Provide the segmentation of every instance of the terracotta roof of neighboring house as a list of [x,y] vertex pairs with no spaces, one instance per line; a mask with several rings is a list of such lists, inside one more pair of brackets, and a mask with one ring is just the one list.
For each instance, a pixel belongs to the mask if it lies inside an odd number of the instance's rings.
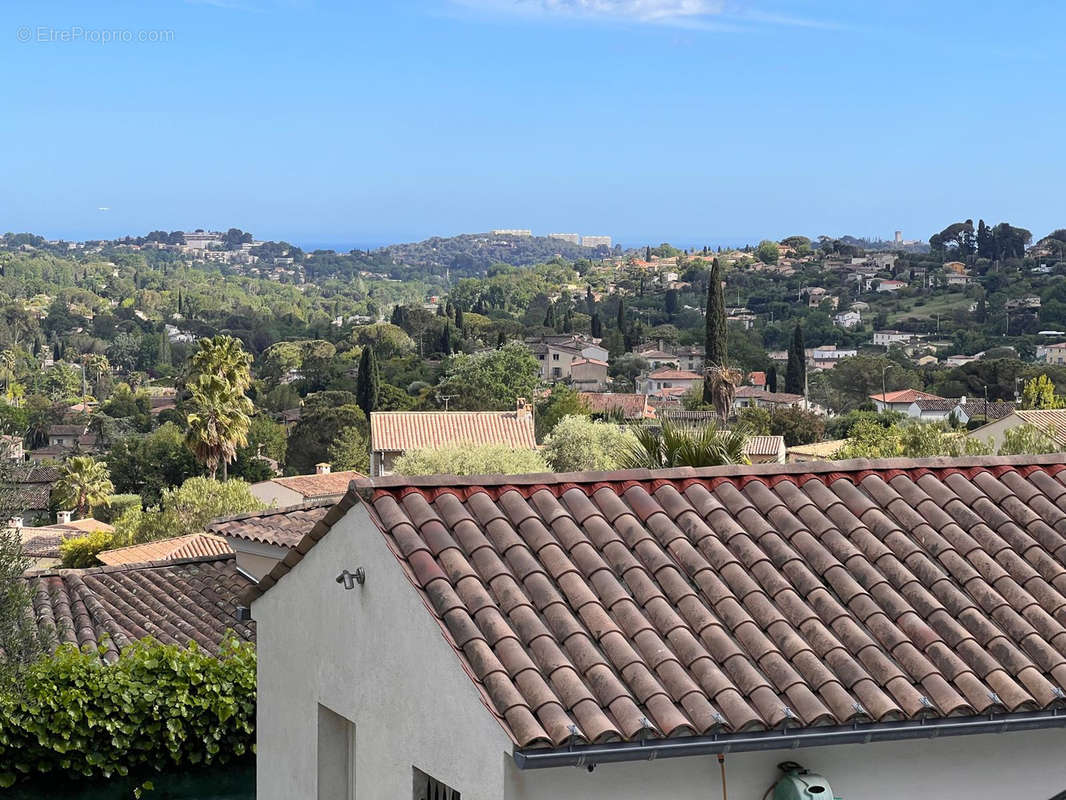
[[60,474],[58,468],[49,466],[25,465],[13,468],[10,473],[10,483],[0,487],[0,493],[5,496],[6,507],[23,513],[30,512],[42,512],[47,510],[49,506],[51,488],[58,479]]
[[1053,409],[1041,410],[1030,409],[1026,410],[1016,410],[1012,413],[1042,431],[1049,431],[1054,438],[1060,442],[1066,444],[1066,410]]
[[59,546],[63,541],[84,536],[94,531],[114,531],[114,526],[90,517],[65,523],[59,523],[43,526],[26,526],[21,529],[22,551],[25,556],[33,558],[60,558]]
[[301,419],[302,413],[302,408],[294,408],[292,409],[287,409],[281,412],[281,417],[284,422],[297,422]]
[[177,561],[28,573],[25,577],[31,594],[38,626],[58,643],[71,643],[79,646],[106,647],[104,661],[116,661],[121,648],[140,638],[151,635],[165,644],[187,645],[192,640],[214,655],[227,631],[232,630],[240,639],[255,641],[255,624],[238,621],[236,611],[241,595],[252,583],[237,571],[234,555],[208,556]]
[[639,419],[655,415],[647,403],[647,397],[641,394],[580,392],[579,396],[591,413],[606,413],[620,408],[626,419]]
[[48,430],[48,435],[70,435],[79,436],[83,435],[86,431],[85,425],[79,424],[56,424],[50,426]]
[[230,537],[269,544],[282,547],[294,547],[325,515],[333,503],[329,501],[241,514],[214,520],[206,526],[208,531],[224,537]]
[[127,564],[168,561],[203,556],[214,556],[223,555],[233,552],[223,537],[205,533],[197,533],[104,551],[97,554],[98,560],[107,565]]
[[697,380],[701,378],[699,374],[686,370],[681,370],[664,367],[649,373],[648,378],[659,380]]
[[792,405],[802,403],[804,399],[802,395],[794,394],[783,392],[770,392],[764,389],[752,386],[738,386],[733,397],[736,399],[755,399],[767,402]]
[[590,358],[580,358],[572,360],[571,367],[587,364],[591,364],[606,367],[608,366],[608,362],[602,360]]
[[765,371],[754,371],[748,374],[748,379],[751,385],[761,388],[765,387],[767,380]]
[[328,473],[281,477],[276,477],[262,483],[275,483],[300,494],[307,500],[312,500],[342,495],[347,489],[349,483],[354,479],[364,477],[361,473],[353,471],[339,471]]
[[677,357],[675,354],[656,349],[639,351],[639,355],[645,359],[666,360],[671,360],[676,361]]
[[745,454],[749,456],[775,456],[784,452],[785,449],[783,436],[777,435],[757,435],[748,437],[744,447]]
[[971,400],[961,406],[969,418],[981,417],[987,417],[989,421],[994,421],[1011,415],[1015,409],[1015,403],[1010,401],[988,402],[981,400]]
[[787,455],[792,455],[813,458],[819,458],[828,459],[848,443],[848,439],[837,439],[790,447],[786,450]]
[[477,445],[502,444],[518,449],[536,449],[532,414],[513,411],[436,411],[432,412],[372,412],[370,416],[371,446],[374,451],[397,452],[439,448],[450,444],[468,443]]
[[936,395],[913,389],[906,389],[880,394],[870,395],[870,399],[877,401],[893,404],[906,403],[912,403],[918,400],[940,400],[945,399]]
[[305,541],[247,593],[254,599],[275,584],[355,505],[361,501],[491,710],[518,748],[556,748],[663,737],[750,736],[753,732],[841,725],[858,732],[889,721],[956,722],[1062,709],[1066,680],[1066,467],[1062,455],[836,462],[558,475],[388,478],[360,482],[311,532]]

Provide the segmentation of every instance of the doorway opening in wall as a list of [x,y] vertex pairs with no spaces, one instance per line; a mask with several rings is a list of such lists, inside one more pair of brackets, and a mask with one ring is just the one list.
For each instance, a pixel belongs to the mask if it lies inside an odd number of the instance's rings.
[[318,771],[317,792],[318,800],[355,800],[355,723],[319,703],[318,716],[317,767]]
[[413,766],[413,800],[461,800],[461,796],[459,791],[451,788],[444,783],[434,778]]

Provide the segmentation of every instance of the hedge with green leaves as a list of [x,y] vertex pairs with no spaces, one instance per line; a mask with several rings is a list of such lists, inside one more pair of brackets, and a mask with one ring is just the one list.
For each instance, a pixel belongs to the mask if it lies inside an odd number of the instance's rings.
[[225,763],[254,750],[256,686],[256,659],[254,645],[231,638],[226,639],[218,658],[192,644],[187,649],[146,639],[124,649],[118,661],[109,665],[102,661],[103,650],[82,652],[68,644],[29,668],[17,688],[0,695],[0,788],[47,772],[68,777],[112,777],[189,765]]
[[97,558],[97,554],[114,546],[114,534],[104,530],[98,530],[82,536],[69,539],[60,542],[59,549],[61,560],[61,565],[65,568],[80,568],[98,566],[100,562]]

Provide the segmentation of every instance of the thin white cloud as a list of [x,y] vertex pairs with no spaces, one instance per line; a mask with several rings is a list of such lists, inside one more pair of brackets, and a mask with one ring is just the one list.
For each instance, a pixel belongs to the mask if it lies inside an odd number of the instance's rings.
[[738,30],[755,27],[772,26],[821,28],[836,28],[836,24],[818,20],[791,16],[753,8],[748,0],[450,0],[451,4],[491,13],[547,18],[567,18],[580,20],[653,24],[712,30]]

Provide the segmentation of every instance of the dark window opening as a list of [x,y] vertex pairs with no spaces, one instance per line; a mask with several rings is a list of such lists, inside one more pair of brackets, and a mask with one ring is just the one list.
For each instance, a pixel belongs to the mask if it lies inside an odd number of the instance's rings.
[[413,771],[413,800],[461,800],[461,796],[459,791],[451,788],[444,783],[432,777],[415,767]]

